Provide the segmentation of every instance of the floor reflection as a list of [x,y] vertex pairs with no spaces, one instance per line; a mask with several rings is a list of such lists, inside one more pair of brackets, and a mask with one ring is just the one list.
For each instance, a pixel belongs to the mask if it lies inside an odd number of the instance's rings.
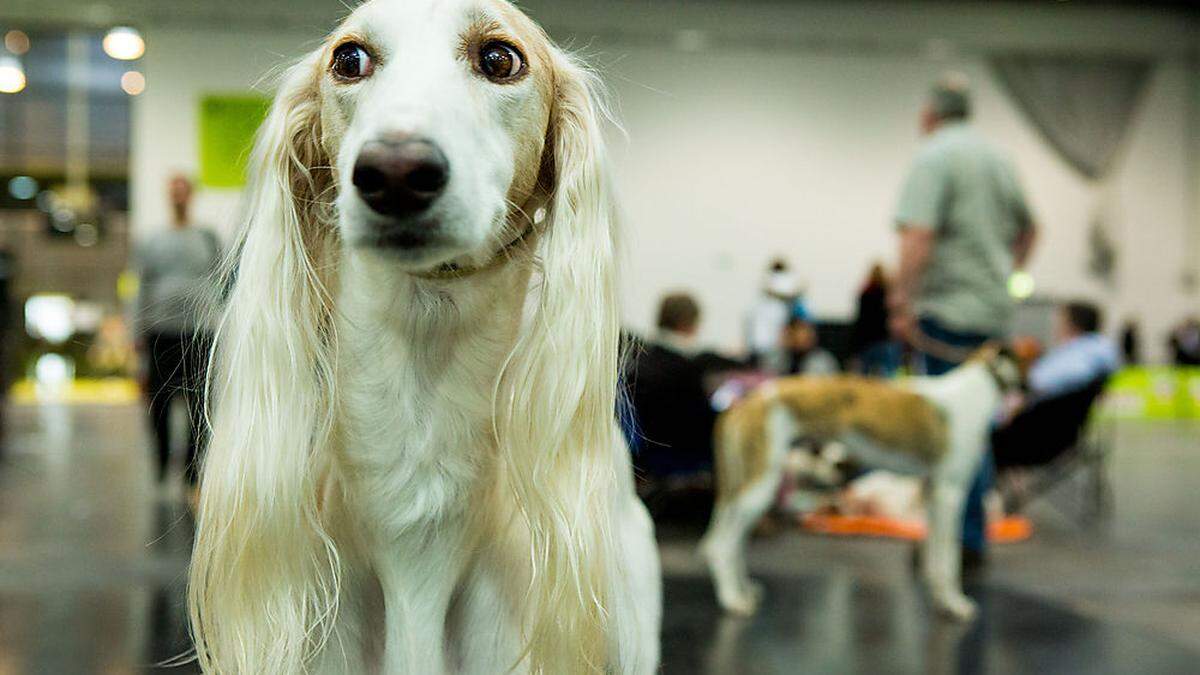
[[936,620],[920,596],[891,584],[877,585],[852,581],[835,571],[824,577],[764,578],[765,601],[758,615],[745,619],[722,616],[715,606],[709,579],[701,577],[679,577],[666,579],[666,616],[664,628],[664,674],[765,675],[804,673],[923,673],[954,675],[981,673],[1125,674],[1195,672],[1198,654],[1156,637],[1089,619],[1011,590],[975,588],[971,594],[980,602],[980,620],[968,627]]
[[[989,583],[967,589],[980,603],[980,621],[967,627],[935,621],[911,574],[905,545],[837,541],[789,534],[751,544],[750,565],[767,590],[761,613],[749,619],[726,618],[716,607],[711,586],[695,557],[696,531],[661,529],[666,569],[662,672],[671,675],[754,675],[806,673],[957,674],[990,673],[1196,673],[1200,646],[1186,639],[1196,615],[1195,544],[1200,527],[1185,515],[1195,493],[1189,478],[1200,469],[1192,442],[1173,432],[1152,431],[1129,446],[1171,458],[1169,465],[1133,461],[1114,470],[1121,502],[1115,527],[1120,546],[1100,536],[1056,540],[1045,535],[1021,549],[997,552]],[[15,410],[0,477],[0,675],[196,673],[195,663],[179,661],[188,654],[184,587],[193,523],[177,494],[161,494],[151,481],[142,411],[132,407],[63,407]],[[1154,496],[1141,500],[1130,481],[1156,487]]]

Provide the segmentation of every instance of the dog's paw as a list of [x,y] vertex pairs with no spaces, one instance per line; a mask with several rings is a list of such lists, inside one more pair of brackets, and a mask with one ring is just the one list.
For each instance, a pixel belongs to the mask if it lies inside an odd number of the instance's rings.
[[757,601],[750,595],[743,594],[735,598],[732,598],[722,603],[722,607],[728,614],[743,617],[748,617],[754,615],[757,610]]
[[723,598],[721,602],[723,608],[727,613],[738,616],[747,617],[756,613],[763,595],[763,587],[756,582],[747,580],[743,585],[740,592],[730,597]]
[[964,595],[937,598],[935,602],[938,613],[944,618],[963,623],[972,621],[976,616],[978,612],[976,604]]
[[764,594],[764,589],[761,583],[751,580],[747,580],[744,585],[743,590],[743,594],[750,598],[751,602],[756,608],[760,604]]

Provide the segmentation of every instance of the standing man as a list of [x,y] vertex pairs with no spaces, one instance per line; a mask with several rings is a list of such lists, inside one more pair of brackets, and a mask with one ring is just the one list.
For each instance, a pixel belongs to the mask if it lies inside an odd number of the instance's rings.
[[169,180],[169,195],[172,212],[172,226],[144,240],[136,250],[135,262],[139,275],[139,294],[135,320],[139,347],[144,355],[146,390],[157,452],[157,477],[161,485],[167,474],[170,452],[170,403],[178,394],[187,399],[190,423],[185,471],[190,500],[195,501],[201,450],[203,446],[203,397],[206,366],[211,344],[211,324],[218,296],[216,279],[221,253],[218,237],[210,230],[193,225],[190,218],[192,183],[185,177],[177,175]]
[[[925,374],[938,375],[953,369],[984,342],[1005,336],[1015,307],[1006,285],[1013,271],[1026,265],[1037,233],[1011,162],[969,126],[971,107],[967,83],[961,75],[948,75],[936,84],[921,115],[921,130],[927,137],[905,181],[895,219],[900,235],[900,264],[898,278],[889,298],[892,328],[898,337],[911,343],[924,363]],[[985,461],[967,500],[963,534],[963,569],[977,568],[983,564],[986,543],[983,498],[991,482],[991,457]]]

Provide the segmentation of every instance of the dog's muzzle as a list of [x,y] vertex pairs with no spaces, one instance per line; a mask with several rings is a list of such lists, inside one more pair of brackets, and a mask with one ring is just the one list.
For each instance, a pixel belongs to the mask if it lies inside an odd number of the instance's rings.
[[443,192],[449,180],[450,167],[447,158],[438,146],[430,140],[406,135],[393,135],[365,143],[360,151],[353,170],[352,182],[362,200],[376,213],[395,219],[409,219],[426,211]]

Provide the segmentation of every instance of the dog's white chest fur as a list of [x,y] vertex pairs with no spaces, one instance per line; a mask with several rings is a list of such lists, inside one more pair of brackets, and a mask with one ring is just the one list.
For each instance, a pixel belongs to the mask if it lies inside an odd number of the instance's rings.
[[[383,639],[375,658],[382,672],[443,672],[451,661],[461,662],[448,669],[477,672],[462,661],[470,659],[474,647],[461,643],[467,631],[454,628],[471,622],[469,614],[484,595],[491,604],[487,615],[504,616],[487,590],[490,582],[465,554],[472,508],[484,508],[479,477],[493,456],[491,395],[495,377],[510,347],[504,340],[512,319],[497,320],[471,310],[479,298],[431,294],[403,281],[390,288],[355,283],[356,266],[351,262],[340,305],[345,310],[337,326],[342,347],[338,363],[338,388],[341,393],[340,462],[348,484],[347,515],[365,544],[359,577],[360,598],[350,603],[353,639],[369,643]],[[489,643],[515,635],[515,626],[487,626]],[[444,644],[445,650],[429,649],[430,644]]]
[[456,511],[465,506],[464,494],[475,477],[478,459],[488,444],[486,418],[478,411],[465,410],[462,399],[471,397],[468,392],[457,389],[453,364],[431,364],[432,359],[394,336],[376,335],[345,356],[348,363],[339,374],[341,392],[346,397],[341,435],[343,455],[350,480],[361,486],[364,524],[379,533],[397,535],[410,528],[461,516]]
[[345,309],[337,328],[342,345],[338,369],[342,427],[339,431],[347,478],[361,486],[361,516],[372,531],[397,535],[412,527],[461,516],[460,510],[469,506],[467,495],[482,463],[490,460],[493,451],[491,402],[494,380],[510,347],[508,339],[516,325],[511,314],[498,320],[495,312],[475,312],[485,298],[429,292],[404,279],[388,285],[355,282],[358,274],[371,274],[364,265],[350,262],[340,306]]

